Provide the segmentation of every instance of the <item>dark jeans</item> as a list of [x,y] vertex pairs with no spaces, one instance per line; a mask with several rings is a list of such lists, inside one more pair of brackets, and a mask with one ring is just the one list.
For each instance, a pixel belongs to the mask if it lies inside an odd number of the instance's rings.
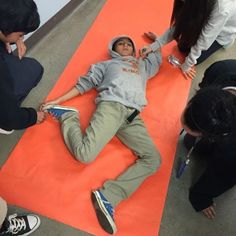
[[232,86],[236,86],[236,60],[234,59],[230,59],[226,60],[218,61],[214,63],[209,67],[206,70],[204,74],[204,76],[201,83],[199,85],[200,88],[203,88],[209,86],[216,86],[220,85],[221,87],[225,87],[230,85]]
[[17,56],[8,53],[5,48],[5,44],[2,42],[0,42],[0,53],[8,69],[11,76],[12,81],[11,82],[14,86],[14,93],[16,97],[19,102],[19,106],[32,89],[32,88],[36,86],[41,79],[43,74],[44,69],[43,68],[41,64],[36,60],[32,58],[24,57],[20,60]]
[[214,41],[214,42],[210,47],[208,50],[202,51],[201,55],[197,60],[197,64],[199,64],[203,62],[205,60],[215,52],[221,48],[222,48],[222,44],[221,46],[217,41]]
[[[212,45],[211,45],[209,49],[201,52],[201,56],[197,59],[197,65],[201,63],[205,60],[215,52],[221,48],[222,48],[222,44],[221,46],[217,41],[214,41]],[[178,47],[181,52],[185,54],[188,54],[190,52],[190,48],[187,48],[182,45],[179,45],[178,43]]]

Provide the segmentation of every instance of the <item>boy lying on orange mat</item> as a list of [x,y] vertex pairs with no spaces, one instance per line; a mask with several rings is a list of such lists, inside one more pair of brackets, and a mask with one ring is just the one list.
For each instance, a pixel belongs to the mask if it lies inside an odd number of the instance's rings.
[[[128,36],[124,35],[112,39],[109,48],[111,59],[92,65],[86,76],[81,76],[75,86],[65,94],[52,101],[45,103],[42,109],[48,112],[58,119],[61,124],[62,132],[65,142],[68,148],[78,161],[85,163],[92,162],[107,143],[116,135],[121,141],[125,145],[132,150],[137,157],[137,161],[116,179],[106,181],[102,187],[96,190],[91,193],[92,202],[95,209],[98,220],[102,228],[107,232],[111,234],[115,233],[117,229],[114,220],[114,208],[123,200],[129,197],[141,184],[146,178],[154,173],[160,165],[161,160],[160,155],[145,126],[139,114],[143,107],[147,104],[146,97],[146,83],[148,79],[157,74],[162,61],[161,51],[156,49],[161,48],[158,40],[143,49],[142,58],[137,59],[134,43]],[[84,135],[81,131],[79,117],[79,112],[75,109],[57,105],[76,96],[81,95],[94,88],[99,92],[96,101],[97,107]],[[145,48],[149,53],[145,54]]]

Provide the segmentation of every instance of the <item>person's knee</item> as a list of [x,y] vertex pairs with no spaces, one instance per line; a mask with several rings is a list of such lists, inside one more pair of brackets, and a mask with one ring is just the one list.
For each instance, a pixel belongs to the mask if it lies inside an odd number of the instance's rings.
[[83,164],[89,164],[95,159],[87,159],[76,156],[76,159]]
[[158,170],[161,165],[161,158],[159,153],[156,153],[155,158],[154,165],[155,170],[156,172],[157,168]]
[[153,173],[155,173],[159,168],[161,164],[161,159],[160,155],[158,151],[154,151],[152,154],[151,158],[150,159],[149,165],[152,172]]
[[[21,59],[21,62],[22,68],[29,68],[28,72],[30,77],[34,80],[34,86],[36,86],[38,84],[42,77],[44,72],[44,69],[40,62],[33,58],[25,57]],[[24,64],[24,67],[23,66]]]
[[1,198],[1,195],[0,197],[0,227],[1,229],[1,225],[5,218],[7,214],[7,204],[5,200]]
[[44,71],[44,69],[40,62],[39,62],[35,59],[33,58],[29,58],[33,61],[31,61],[32,63],[32,67],[35,75],[36,81],[37,84],[41,79],[43,75]]
[[81,151],[81,150],[78,151],[77,149],[76,153],[74,153],[76,160],[77,160],[82,163],[84,164],[88,164],[94,161],[96,157],[96,156],[90,153],[89,154]]

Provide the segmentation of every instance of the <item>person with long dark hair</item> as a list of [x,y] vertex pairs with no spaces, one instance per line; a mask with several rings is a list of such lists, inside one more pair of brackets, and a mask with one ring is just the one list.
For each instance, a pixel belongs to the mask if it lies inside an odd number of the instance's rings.
[[[1,74],[0,83],[0,104],[1,108],[0,121],[0,133],[9,134],[15,129],[23,129],[35,124],[43,121],[45,114],[41,111],[37,111],[32,108],[21,108],[20,105],[32,88],[36,86],[41,79],[43,74],[43,67],[38,61],[32,58],[24,57],[26,49],[23,40],[24,35],[37,29],[40,23],[40,19],[36,5],[33,0],[0,0],[0,70]],[[18,51],[18,56],[15,56],[11,51],[11,44],[16,44]]]
[[[181,119],[183,127],[187,133],[184,138],[185,145],[189,149],[195,144],[193,151],[198,156],[204,156],[207,160],[207,166],[204,172],[199,179],[190,189],[189,200],[196,211],[201,211],[210,219],[215,218],[214,199],[232,187],[236,184],[236,97],[236,60],[226,60],[217,62],[210,66],[205,72],[203,80],[199,85],[200,89],[197,93],[188,103],[182,114]],[[196,144],[196,138],[201,139]]]
[[[184,62],[181,66],[181,70],[186,78],[193,78],[195,75],[195,70],[193,66],[202,62],[219,49],[223,47],[227,48],[233,44],[236,37],[236,0],[175,0],[171,20],[171,27],[158,39],[162,42],[162,46],[174,40],[176,40],[180,51],[186,55]],[[149,31],[146,35],[153,40],[157,37],[157,35]]]

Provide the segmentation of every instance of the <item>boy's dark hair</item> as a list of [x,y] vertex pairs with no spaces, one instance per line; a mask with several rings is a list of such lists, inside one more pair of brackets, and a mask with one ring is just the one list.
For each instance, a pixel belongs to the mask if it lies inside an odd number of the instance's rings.
[[39,27],[40,23],[40,18],[38,12],[37,7],[34,1],[32,0],[0,0],[0,30],[3,34],[7,35],[14,32],[23,32],[26,34],[35,30]]
[[207,23],[213,10],[217,0],[184,0],[186,1],[179,0],[175,0],[174,3],[171,20],[171,25],[175,27],[173,38],[178,42],[179,47],[186,51],[190,49],[194,45],[195,45],[200,35],[202,30]]
[[199,90],[197,93],[188,103],[184,113],[184,122],[192,131],[201,132],[203,136],[211,137],[215,137],[220,136],[231,133],[235,129],[236,115],[236,96],[228,91],[219,88],[213,87],[210,87]]
[[135,50],[135,47],[133,41],[128,37],[122,37],[118,39],[113,43],[112,48],[112,50],[115,51],[116,46],[118,42],[124,39],[127,39],[131,42],[133,50]]

